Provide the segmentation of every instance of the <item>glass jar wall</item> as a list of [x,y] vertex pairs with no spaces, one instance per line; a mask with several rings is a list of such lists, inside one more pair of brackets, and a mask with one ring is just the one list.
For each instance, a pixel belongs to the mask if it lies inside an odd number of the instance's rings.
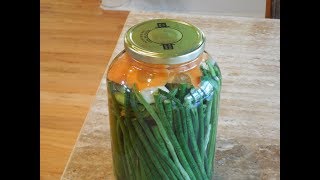
[[[204,35],[199,29],[185,22],[165,19],[157,19],[138,24],[127,31],[125,39],[125,50],[118,55],[109,66],[107,73],[109,119],[111,131],[112,143],[113,166],[116,179],[212,179],[214,162],[221,83],[221,73],[217,64],[204,49]],[[143,41],[145,33],[147,41]],[[173,46],[173,49],[167,48]]]

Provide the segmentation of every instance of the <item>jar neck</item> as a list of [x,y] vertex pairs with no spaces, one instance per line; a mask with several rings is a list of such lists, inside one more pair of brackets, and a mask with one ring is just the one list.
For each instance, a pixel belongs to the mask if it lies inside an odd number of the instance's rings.
[[192,60],[184,63],[178,64],[169,64],[171,65],[165,64],[157,64],[147,63],[139,60],[132,57],[127,53],[125,54],[130,58],[132,65],[133,65],[137,68],[141,69],[145,69],[149,71],[155,71],[153,72],[168,70],[166,71],[184,72],[194,68],[198,66],[204,59],[204,57],[208,54],[205,52],[203,52],[200,56],[195,59]]

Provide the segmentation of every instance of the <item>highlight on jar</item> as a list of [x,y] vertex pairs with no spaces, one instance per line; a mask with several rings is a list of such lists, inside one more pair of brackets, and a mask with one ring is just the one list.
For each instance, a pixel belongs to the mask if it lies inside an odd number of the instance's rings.
[[221,86],[221,73],[217,64],[204,49],[205,37],[202,31],[191,24],[181,21],[169,19],[154,19],[135,25],[127,31],[124,39],[125,49],[111,62],[107,72],[107,82],[109,117],[111,136],[114,175],[116,179],[138,179],[212,179],[214,172],[215,151]]

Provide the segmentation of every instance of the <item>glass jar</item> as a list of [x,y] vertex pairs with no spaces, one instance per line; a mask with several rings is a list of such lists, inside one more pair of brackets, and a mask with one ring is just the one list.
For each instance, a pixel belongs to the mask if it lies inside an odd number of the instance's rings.
[[125,49],[111,62],[107,72],[108,107],[112,142],[113,168],[116,179],[198,179],[212,179],[213,173],[219,104],[221,84],[221,74],[217,64],[204,49],[205,39],[203,32],[195,26],[185,22],[168,19],[154,19],[135,25],[126,32],[124,41]]

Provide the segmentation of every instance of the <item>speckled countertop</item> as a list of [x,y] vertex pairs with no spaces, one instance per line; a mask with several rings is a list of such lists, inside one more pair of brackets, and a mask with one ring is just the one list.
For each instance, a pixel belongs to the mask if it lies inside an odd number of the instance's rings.
[[[174,18],[190,22],[203,30],[207,38],[206,49],[217,62],[220,67],[223,79],[217,140],[215,180],[239,180],[258,179],[267,180],[280,179],[280,20],[270,19],[259,19],[234,17],[202,16],[183,14],[179,14],[135,12],[130,13],[112,57],[118,54],[123,48],[123,36],[126,30],[133,25],[152,18]],[[110,135],[109,130],[105,75],[98,89],[96,97],[93,101],[74,148],[61,179],[65,180],[72,179],[88,179],[92,180],[105,179],[113,179]]]

